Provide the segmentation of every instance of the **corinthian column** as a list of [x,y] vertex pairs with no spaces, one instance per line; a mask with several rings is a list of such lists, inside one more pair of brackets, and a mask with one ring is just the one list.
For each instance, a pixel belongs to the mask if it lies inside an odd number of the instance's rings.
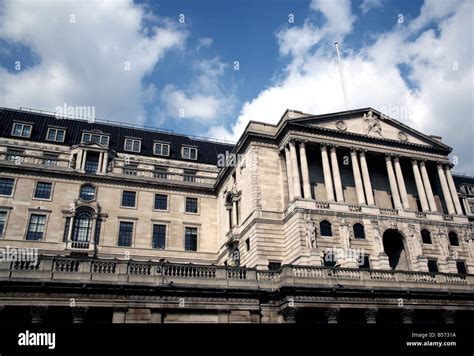
[[427,200],[423,184],[421,177],[417,159],[416,161],[414,158],[412,161],[413,174],[414,172],[415,181],[420,202],[422,209],[422,211],[429,211]]
[[401,167],[399,159],[399,157],[394,157],[394,161],[396,177],[398,183],[398,187],[400,192],[401,200],[403,204],[403,208],[405,209],[409,209],[409,204],[408,197]]
[[340,174],[337,157],[336,149],[333,145],[330,150],[331,162],[333,176],[335,189],[336,193],[336,198],[337,202],[343,202],[344,200],[343,192]]
[[292,141],[290,141],[290,152],[292,171],[293,181],[293,185],[294,197],[296,198],[300,198],[301,196],[301,189],[299,173],[297,156],[295,143],[292,139]]
[[424,161],[420,161],[420,166],[421,174],[423,181],[423,183],[428,201],[429,207],[432,212],[436,212],[437,210],[435,201],[432,189],[427,171],[426,166]]
[[327,195],[327,200],[330,201],[334,201],[334,196],[332,180],[331,175],[331,171],[329,163],[327,149],[326,145],[321,144],[321,153],[323,169],[324,179]]
[[447,206],[448,214],[451,215],[455,214],[455,210],[451,196],[442,164],[438,163],[437,167],[439,179],[440,181],[443,194],[446,205]]
[[287,175],[288,188],[289,196],[289,201],[291,202],[294,198],[293,186],[292,171],[291,165],[290,150],[287,144],[285,147],[285,159]]
[[309,172],[306,153],[305,144],[306,143],[302,141],[300,144],[299,148],[300,152],[301,170],[303,182],[303,188],[304,198],[306,199],[310,199],[312,198],[311,193],[310,183]]
[[356,189],[357,196],[358,202],[359,205],[363,205],[366,203],[364,193],[362,181],[358,163],[357,152],[356,150],[352,149],[351,152],[351,157],[353,172]]
[[398,190],[397,183],[392,163],[392,159],[390,155],[385,156],[386,160],[386,164],[389,181],[390,186],[393,200],[395,207],[395,209],[401,209],[402,205],[401,206],[400,196]]
[[364,151],[361,151],[359,155],[360,155],[360,163],[363,181],[366,196],[368,205],[373,205],[375,204],[374,199],[373,192],[371,184],[369,172],[367,164],[366,156]]
[[449,165],[445,165],[445,173],[447,180],[447,181],[452,198],[457,214],[461,215],[463,214],[457,191],[455,185],[450,169]]

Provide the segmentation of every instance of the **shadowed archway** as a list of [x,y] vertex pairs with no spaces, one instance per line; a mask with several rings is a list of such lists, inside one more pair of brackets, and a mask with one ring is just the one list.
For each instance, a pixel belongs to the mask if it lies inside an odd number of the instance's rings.
[[392,270],[409,270],[408,260],[408,256],[405,247],[403,235],[397,230],[393,229],[389,229],[384,232],[383,238],[383,242],[384,250],[387,255],[389,259],[389,263]]

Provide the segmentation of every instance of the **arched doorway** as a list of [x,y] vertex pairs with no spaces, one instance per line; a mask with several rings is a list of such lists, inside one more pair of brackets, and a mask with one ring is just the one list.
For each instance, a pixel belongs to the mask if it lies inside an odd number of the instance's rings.
[[388,257],[390,266],[392,270],[409,270],[408,262],[407,253],[405,248],[404,239],[401,233],[397,230],[389,229],[384,232],[383,238],[383,242],[384,250]]

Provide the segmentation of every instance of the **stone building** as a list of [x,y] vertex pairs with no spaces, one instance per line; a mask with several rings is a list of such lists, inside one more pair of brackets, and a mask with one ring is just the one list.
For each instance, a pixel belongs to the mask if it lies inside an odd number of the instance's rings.
[[453,176],[448,156],[451,150],[440,137],[423,134],[370,108],[320,115],[287,110],[276,125],[251,121],[235,146],[155,129],[97,120],[70,119],[39,112],[1,108],[0,119],[0,248],[4,255],[0,267],[0,322],[129,323],[211,322],[279,323],[284,322],[319,323],[433,322],[462,323],[473,317],[474,262],[470,219],[474,189],[466,177]]

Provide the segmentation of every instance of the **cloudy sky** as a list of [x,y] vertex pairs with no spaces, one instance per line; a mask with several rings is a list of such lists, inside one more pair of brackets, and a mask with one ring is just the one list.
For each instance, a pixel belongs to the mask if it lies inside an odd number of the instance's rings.
[[454,170],[474,175],[473,143],[474,131],[474,58],[473,54],[474,12],[473,1],[449,0],[364,0],[360,1],[338,0],[261,0],[257,1],[181,0],[136,1],[128,0],[100,1],[42,1],[0,0],[0,106],[17,108],[26,107],[53,111],[65,105],[93,107],[98,118],[156,126],[190,134],[236,140],[250,119],[276,123],[286,108],[317,114],[344,110],[345,106],[333,41],[339,40],[350,108],[371,106],[425,133],[441,135],[446,143],[454,147],[453,160],[458,163]]

